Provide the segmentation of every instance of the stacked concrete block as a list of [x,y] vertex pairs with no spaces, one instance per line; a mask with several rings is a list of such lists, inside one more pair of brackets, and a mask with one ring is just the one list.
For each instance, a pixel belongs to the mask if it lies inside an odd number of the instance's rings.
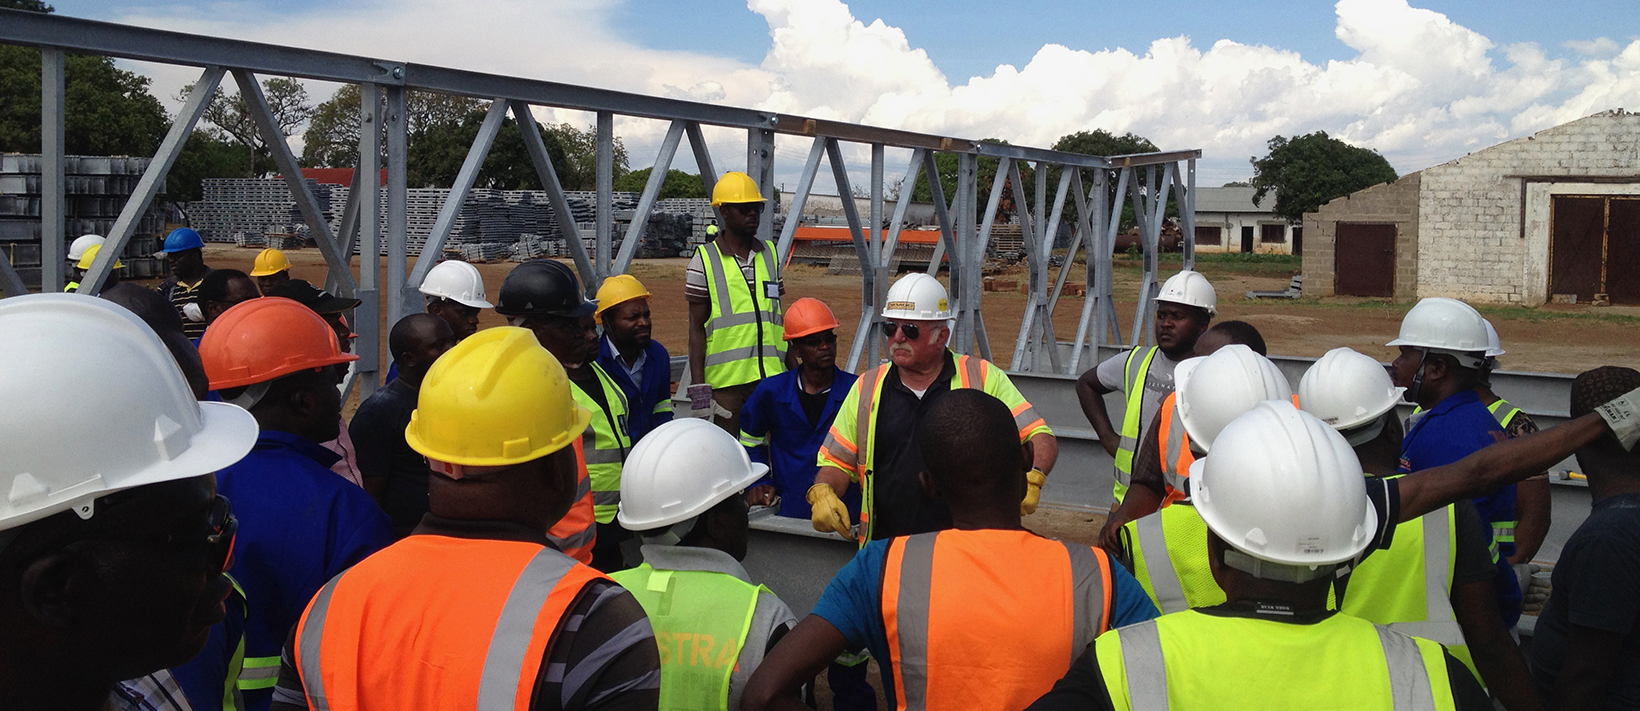
[[[82,234],[108,235],[151,160],[146,158],[92,156],[65,156],[65,255],[68,243]],[[42,180],[40,156],[31,154],[0,154],[0,249],[29,287],[39,289],[42,269],[41,220]],[[166,269],[165,260],[152,257],[166,223],[164,212],[152,206],[137,222],[133,235],[119,259],[125,266],[115,274],[121,278],[138,279],[163,275]]]

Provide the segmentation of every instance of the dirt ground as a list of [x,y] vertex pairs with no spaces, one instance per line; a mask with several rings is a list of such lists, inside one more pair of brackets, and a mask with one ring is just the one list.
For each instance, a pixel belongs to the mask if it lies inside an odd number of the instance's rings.
[[[1212,280],[1219,294],[1219,319],[1244,319],[1259,328],[1273,354],[1319,356],[1333,347],[1347,346],[1386,361],[1393,358],[1393,349],[1381,345],[1394,338],[1400,321],[1410,304],[1344,297],[1287,301],[1244,299],[1247,290],[1283,290],[1297,265],[1257,263],[1201,263],[1197,267]],[[1640,366],[1640,308],[1548,305],[1536,308],[1480,307],[1498,329],[1508,352],[1502,359],[1506,369],[1574,374],[1601,364]],[[687,343],[687,311],[682,296],[685,259],[636,260],[631,270],[656,296],[652,301],[655,338],[675,353],[682,353]],[[806,296],[818,298],[830,305],[842,321],[840,349],[846,354],[858,316],[861,297],[859,277],[827,275],[823,266],[793,265],[786,270],[788,300]],[[1027,300],[1024,294],[1014,291],[985,293],[984,312],[994,360],[1008,364]],[[1131,328],[1135,302],[1121,298],[1138,290],[1140,268],[1122,259],[1115,270],[1116,310],[1125,335]],[[217,267],[249,269],[257,249],[211,245],[206,248],[207,263]],[[1060,300],[1053,322],[1059,341],[1073,338],[1084,299],[1068,295]],[[295,276],[322,284],[325,263],[316,248],[289,252]],[[512,263],[479,264],[493,302]],[[481,327],[505,324],[503,318],[486,310],[481,317]],[[1025,282],[1024,270],[1015,266],[997,277]],[[1178,268],[1163,261],[1163,273]],[[1080,265],[1075,265],[1072,277],[1079,277]]]

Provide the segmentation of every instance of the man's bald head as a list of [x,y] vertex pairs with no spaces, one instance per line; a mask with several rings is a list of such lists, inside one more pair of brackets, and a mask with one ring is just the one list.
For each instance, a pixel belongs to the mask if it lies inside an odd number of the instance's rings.
[[1259,355],[1267,355],[1266,344],[1256,327],[1244,321],[1232,320],[1218,323],[1209,329],[1198,338],[1193,352],[1197,357],[1210,355],[1226,345],[1238,344],[1245,345]]
[[129,310],[153,330],[170,352],[185,377],[196,399],[204,400],[208,391],[208,380],[196,347],[183,333],[181,317],[169,300],[155,290],[129,283],[119,283],[102,291],[99,296]]
[[409,382],[418,384],[434,361],[457,342],[454,333],[445,320],[426,313],[418,313],[406,316],[398,321],[390,330],[388,343],[390,352],[398,366],[400,377],[410,378]]
[[954,510],[1004,505],[1017,515],[1019,502],[1026,493],[1026,472],[1032,467],[1029,445],[1022,444],[1011,410],[1000,400],[980,390],[961,389],[948,392],[932,403],[917,427],[916,436],[926,469],[939,496]]

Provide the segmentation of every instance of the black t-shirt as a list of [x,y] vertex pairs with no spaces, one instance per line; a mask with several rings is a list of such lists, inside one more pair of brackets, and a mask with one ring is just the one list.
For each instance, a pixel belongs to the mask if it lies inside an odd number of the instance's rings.
[[1594,503],[1588,517],[1569,539],[1551,576],[1552,589],[1548,603],[1539,618],[1530,652],[1532,674],[1541,694],[1549,697],[1568,656],[1567,641],[1572,624],[1624,636],[1602,709],[1640,709],[1640,494],[1619,494]]
[[872,540],[943,530],[951,526],[950,512],[945,502],[929,496],[921,485],[919,476],[925,467],[914,433],[927,408],[950,389],[950,383],[956,371],[953,356],[947,351],[941,373],[920,397],[902,383],[897,366],[891,366],[885,374],[876,418],[873,424],[873,477]]
[[391,520],[396,537],[407,536],[428,511],[428,477],[432,474],[423,456],[410,448],[405,439],[405,430],[417,405],[418,389],[401,376],[375,392],[362,403],[347,429],[355,447],[358,467],[363,478],[383,478],[385,487],[378,501]]
[[804,389],[800,379],[796,385],[799,403],[811,427],[816,426],[820,423],[824,408],[830,396],[830,391],[829,387],[817,393],[811,394]]
[[[1029,706],[1026,711],[1114,711],[1099,665],[1095,647],[1091,643],[1075,661],[1067,673],[1049,692]],[[1236,617],[1259,618],[1287,624],[1313,624],[1331,615],[1298,614],[1283,606],[1252,603],[1229,603],[1195,610],[1205,614]],[[1444,655],[1455,708],[1459,711],[1490,711],[1493,707],[1486,693],[1465,666],[1448,653]],[[1272,679],[1271,698],[1273,705],[1280,699],[1280,684],[1294,681],[1289,679]]]

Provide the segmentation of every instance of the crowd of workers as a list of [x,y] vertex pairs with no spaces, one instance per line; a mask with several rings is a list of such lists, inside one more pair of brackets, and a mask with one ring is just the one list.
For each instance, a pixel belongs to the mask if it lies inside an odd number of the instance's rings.
[[[748,175],[727,173],[712,195],[724,227],[690,259],[684,297],[689,305],[687,416],[674,419],[669,351],[651,338],[650,292],[633,276],[609,277],[590,300],[573,270],[554,259],[516,265],[492,304],[477,268],[456,260],[437,264],[420,286],[427,309],[391,325],[389,380],[345,419],[339,386],[354,359],[346,313],[360,304],[293,277],[283,253],[265,249],[249,273],[206,266],[198,234],[179,228],[164,241],[173,274],[157,291],[127,283],[87,295],[31,295],[0,301],[0,485],[0,707],[164,711],[175,709],[806,709],[816,702],[813,680],[826,671],[833,709],[876,709],[864,661],[876,660],[887,705],[899,709],[1587,709],[1640,707],[1640,544],[1640,371],[1603,366],[1573,380],[1569,421],[1543,431],[1489,388],[1503,350],[1491,325],[1461,300],[1425,298],[1405,316],[1391,369],[1349,348],[1327,352],[1293,388],[1247,322],[1217,322],[1214,287],[1192,270],[1168,278],[1156,300],[1154,341],[1090,368],[1074,385],[1089,422],[1116,464],[1115,500],[1096,547],[1046,538],[1025,529],[1060,453],[1053,431],[996,364],[952,352],[948,293],[935,277],[913,272],[891,286],[880,316],[888,360],[857,375],[837,367],[837,318],[816,298],[787,299],[773,245],[757,238],[766,202]],[[744,569],[753,506],[860,545],[802,619]],[[1577,454],[1595,510],[1564,548],[1546,602],[1533,558],[1549,526],[1546,468]],[[1524,603],[1541,608],[1528,661],[1511,633]],[[102,244],[88,235],[68,255],[83,270]],[[478,329],[483,309],[505,316],[508,326]],[[1104,407],[1112,391],[1126,400],[1118,423]]]

